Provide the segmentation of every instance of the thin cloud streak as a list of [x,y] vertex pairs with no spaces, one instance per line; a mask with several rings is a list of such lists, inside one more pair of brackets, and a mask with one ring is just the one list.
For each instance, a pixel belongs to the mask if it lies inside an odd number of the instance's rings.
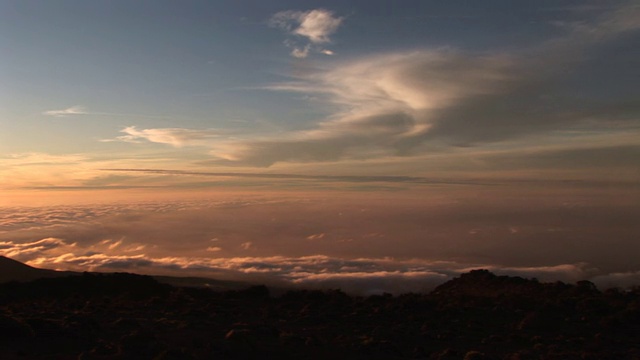
[[[276,173],[213,172],[194,171],[163,169],[137,169],[115,168],[106,168],[99,171],[116,172],[124,172],[165,175],[215,177],[226,177],[256,179],[293,180],[351,183],[386,183],[428,185],[454,185],[487,186],[538,184],[569,186],[591,186],[612,185],[637,187],[637,182],[624,180],[615,181],[611,180],[564,179],[514,178],[499,177],[497,176],[483,180],[478,179],[458,178],[435,178],[412,176],[356,175],[311,175]],[[551,153],[536,157],[531,161],[539,161],[542,165],[547,158],[551,165],[560,164],[564,167],[568,165]],[[505,164],[515,164],[514,166],[523,167],[518,157],[511,157],[505,154],[492,156]],[[566,152],[570,157],[575,153],[580,156],[580,152]],[[568,158],[566,162],[575,161],[575,159]],[[616,155],[614,148],[611,155]],[[594,153],[589,150],[586,155]],[[632,148],[636,153],[639,149]]]
[[164,116],[152,115],[129,113],[100,112],[89,111],[87,107],[78,105],[64,109],[58,110],[49,110],[42,112],[42,115],[50,116],[55,117],[64,117],[84,115],[99,116],[131,117],[154,118],[164,118]]
[[120,142],[139,143],[143,140],[154,143],[167,144],[176,147],[181,147],[187,145],[203,145],[205,141],[220,136],[222,132],[215,130],[201,130],[178,128],[164,128],[138,129],[134,126],[128,126],[121,130],[125,135],[119,136],[113,139],[104,139],[99,141],[104,142]]
[[62,117],[80,115],[85,115],[89,114],[86,110],[86,108],[82,106],[77,105],[65,109],[59,110],[51,110],[45,111],[41,114],[55,117]]
[[449,179],[432,179],[423,177],[407,176],[378,176],[328,175],[307,175],[295,174],[273,173],[251,173],[229,172],[211,172],[189,171],[162,169],[99,169],[103,171],[125,172],[173,175],[198,176],[221,177],[229,177],[273,179],[286,179],[307,180],[341,182],[356,182],[354,183],[375,182],[407,183],[424,184],[439,184],[462,185],[492,185],[495,183],[486,182],[457,180]]

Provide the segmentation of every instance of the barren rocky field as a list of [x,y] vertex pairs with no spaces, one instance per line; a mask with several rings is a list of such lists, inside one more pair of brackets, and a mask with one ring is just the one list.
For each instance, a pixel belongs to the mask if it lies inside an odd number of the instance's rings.
[[426,359],[640,359],[640,290],[609,290],[602,292],[586,281],[577,284],[545,283],[514,277],[497,276],[485,270],[475,270],[445,283],[429,294],[381,295],[366,297],[352,297],[340,291],[296,290],[274,297],[265,286],[254,286],[245,290],[217,292],[201,288],[174,287],[159,283],[150,277],[128,274],[85,274],[77,276],[41,279],[24,283],[11,282],[0,285],[0,356],[5,359],[261,359],[269,358]]

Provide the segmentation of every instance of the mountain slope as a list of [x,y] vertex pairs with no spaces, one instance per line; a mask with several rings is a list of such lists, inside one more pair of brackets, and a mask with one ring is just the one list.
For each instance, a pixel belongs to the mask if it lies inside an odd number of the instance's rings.
[[[83,275],[79,272],[67,271],[58,271],[46,269],[35,268],[13,259],[8,258],[4,256],[0,256],[0,283],[4,283],[12,281],[25,282],[44,278],[61,277],[73,275]],[[178,287],[204,287],[218,291],[241,290],[249,287],[253,284],[240,281],[220,280],[205,278],[190,277],[168,276],[151,276],[159,282]]]
[[53,270],[41,269],[35,268],[15,260],[0,255],[0,283],[12,281],[21,281],[19,282],[29,281],[41,278],[65,276],[70,274],[67,272],[61,272]]

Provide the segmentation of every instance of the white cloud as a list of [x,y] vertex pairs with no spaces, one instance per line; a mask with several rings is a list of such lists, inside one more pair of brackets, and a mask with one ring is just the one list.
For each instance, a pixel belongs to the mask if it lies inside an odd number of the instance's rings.
[[332,12],[322,9],[316,9],[304,13],[300,13],[296,20],[299,21],[299,26],[291,32],[295,34],[307,37],[312,43],[323,43],[330,42],[329,36],[334,33],[340,25],[343,19],[339,17],[334,17]]
[[123,243],[123,240],[121,240],[114,242],[110,242],[108,246],[108,249],[111,250],[115,249]]
[[298,58],[305,58],[308,56],[310,48],[310,45],[308,45],[303,48],[294,48],[291,53],[292,56]]
[[55,117],[61,117],[77,115],[85,115],[89,113],[86,110],[83,106],[73,106],[66,109],[58,110],[51,110],[45,111],[41,114]]
[[305,12],[299,11],[284,11],[274,14],[269,21],[270,26],[279,28],[287,32],[288,34],[306,39],[309,42],[303,46],[296,45],[294,40],[285,41],[285,45],[293,48],[291,55],[298,58],[306,58],[310,50],[328,55],[333,55],[332,51],[323,48],[319,45],[332,42],[330,36],[335,33],[342,22],[344,18],[334,16],[333,12],[323,9],[316,9]]
[[137,143],[143,140],[155,143],[168,144],[178,148],[186,145],[203,145],[206,141],[219,136],[221,132],[214,130],[201,130],[178,128],[164,128],[138,129],[134,126],[129,126],[120,131],[126,134],[112,139],[105,139],[100,141],[105,142],[112,142],[116,141]]

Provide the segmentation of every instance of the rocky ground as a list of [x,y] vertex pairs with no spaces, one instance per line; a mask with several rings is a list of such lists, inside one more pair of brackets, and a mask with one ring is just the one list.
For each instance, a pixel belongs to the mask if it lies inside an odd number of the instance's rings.
[[640,289],[598,291],[589,281],[572,285],[560,283],[546,284],[520,278],[496,276],[487,271],[477,269],[442,285],[429,294],[416,294],[351,297],[340,291],[292,291],[273,298],[266,287],[258,286],[239,291],[216,292],[199,288],[180,288],[158,283],[150,277],[127,274],[87,274],[63,278],[42,279],[26,283],[8,283],[0,285],[0,358],[7,359],[312,359],[640,359]]

